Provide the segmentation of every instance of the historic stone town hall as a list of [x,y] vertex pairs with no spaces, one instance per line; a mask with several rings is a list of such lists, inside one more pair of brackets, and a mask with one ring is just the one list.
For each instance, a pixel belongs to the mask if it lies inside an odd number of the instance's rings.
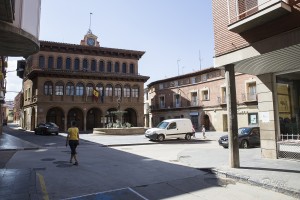
[[61,131],[66,131],[72,121],[76,121],[81,131],[89,131],[96,127],[105,127],[109,123],[118,119],[114,112],[118,110],[123,111],[122,123],[128,122],[134,126],[144,126],[144,84],[150,77],[139,75],[138,68],[138,60],[142,57],[145,52],[139,51],[110,48],[101,47],[95,35],[89,30],[79,45],[45,41],[40,41],[40,51],[26,59],[26,65],[23,77],[24,104],[23,106],[21,123],[23,128],[27,130],[33,130],[39,123],[46,122],[54,122],[59,126]]

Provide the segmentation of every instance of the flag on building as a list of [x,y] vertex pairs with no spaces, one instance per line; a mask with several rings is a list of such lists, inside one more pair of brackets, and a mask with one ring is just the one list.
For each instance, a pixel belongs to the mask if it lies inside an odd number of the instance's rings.
[[99,98],[99,92],[95,89],[93,89],[93,97],[94,101],[96,101],[97,102]]

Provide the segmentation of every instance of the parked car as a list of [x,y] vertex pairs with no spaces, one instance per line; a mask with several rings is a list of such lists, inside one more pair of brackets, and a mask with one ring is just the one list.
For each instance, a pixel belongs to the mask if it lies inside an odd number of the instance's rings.
[[165,120],[159,123],[157,127],[155,128],[148,129],[145,133],[145,137],[149,138],[151,140],[157,140],[160,142],[164,140],[165,139],[175,139],[182,138],[188,140],[192,139],[191,138],[195,133],[191,120],[189,119],[179,118],[181,119],[171,119]]
[[58,135],[59,131],[59,127],[54,123],[52,122],[48,122],[46,123],[40,123],[34,130],[35,134],[40,134],[44,135],[53,133],[57,135]]
[[7,119],[3,119],[3,126],[7,126]]
[[[260,146],[260,131],[259,127],[243,127],[238,129],[238,133],[239,145],[241,148],[247,148],[256,146]],[[225,147],[223,148],[228,148],[228,135],[223,135],[225,136],[221,136],[218,141],[219,145]]]

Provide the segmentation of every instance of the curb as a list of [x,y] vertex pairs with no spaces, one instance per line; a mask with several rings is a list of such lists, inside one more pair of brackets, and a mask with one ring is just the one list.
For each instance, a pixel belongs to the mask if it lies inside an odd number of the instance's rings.
[[132,143],[128,144],[130,143],[126,143],[124,144],[112,144],[108,145],[110,144],[106,145],[102,145],[105,147],[112,147],[125,146],[129,146],[144,145],[154,145],[158,143]]
[[30,150],[37,150],[41,148],[39,147],[30,147],[28,148],[12,148],[0,149],[0,151],[15,151]]
[[[271,190],[277,192],[296,198],[300,199],[300,191],[295,191],[295,189],[283,187],[285,186],[283,184],[270,184],[267,182],[263,180],[251,180],[251,178],[247,176],[245,176],[234,174],[229,172],[225,172],[221,170],[215,169],[210,169],[210,172],[216,175],[216,176],[228,178],[233,179],[239,182],[248,184],[260,187]],[[273,182],[269,180],[270,182],[271,183]],[[201,170],[201,168],[198,169]]]

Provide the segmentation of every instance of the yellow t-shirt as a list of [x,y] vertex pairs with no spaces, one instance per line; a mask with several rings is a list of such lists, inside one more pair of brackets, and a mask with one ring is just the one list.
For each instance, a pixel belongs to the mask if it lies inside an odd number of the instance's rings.
[[68,129],[69,136],[69,140],[79,140],[79,129],[76,127],[72,127]]

